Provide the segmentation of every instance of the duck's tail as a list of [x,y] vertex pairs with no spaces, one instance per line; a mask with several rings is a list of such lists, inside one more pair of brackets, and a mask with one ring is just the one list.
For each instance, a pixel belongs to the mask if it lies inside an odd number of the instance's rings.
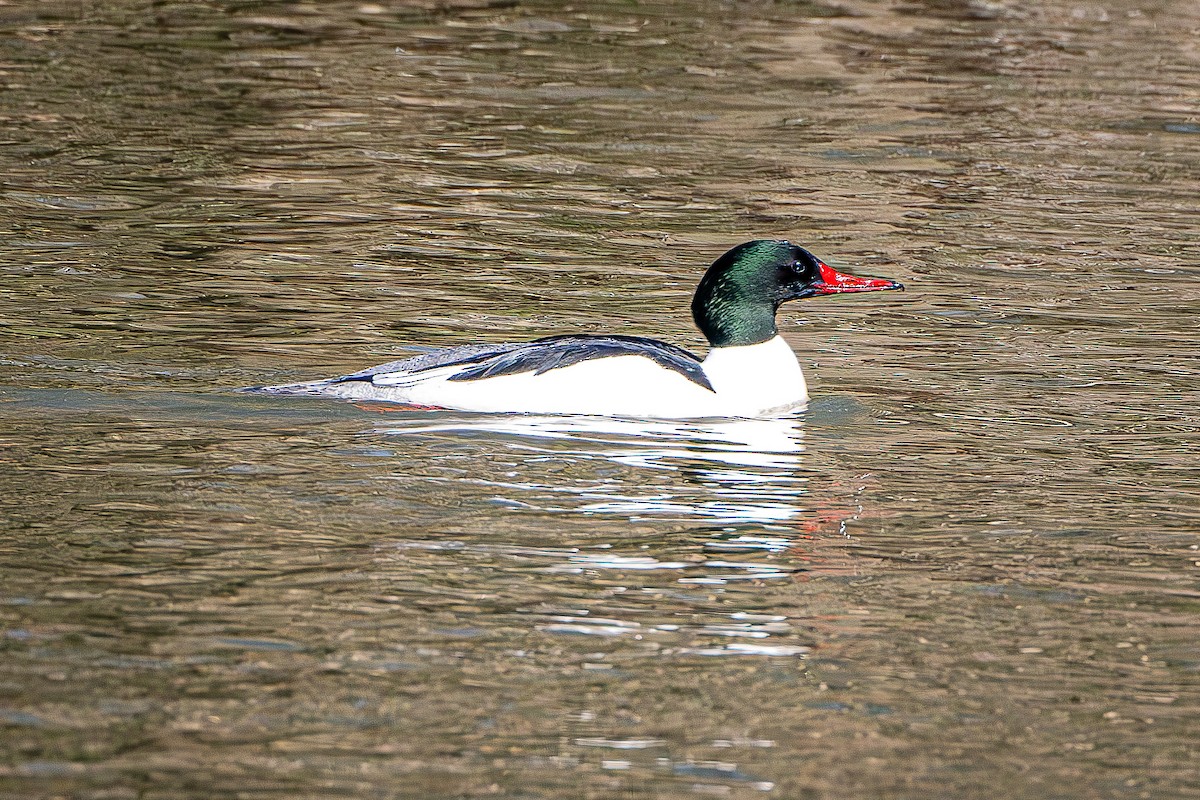
[[334,382],[328,379],[324,380],[276,385],[241,387],[235,391],[242,393],[276,395],[307,395],[311,396],[328,394],[328,387]]

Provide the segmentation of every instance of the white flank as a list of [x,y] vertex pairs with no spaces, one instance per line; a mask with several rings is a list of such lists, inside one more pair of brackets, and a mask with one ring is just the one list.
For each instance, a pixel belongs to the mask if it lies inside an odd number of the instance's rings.
[[715,393],[645,357],[632,355],[593,359],[536,375],[532,372],[467,381],[446,380],[461,370],[461,365],[414,373],[398,372],[375,375],[372,381],[318,382],[281,387],[267,387],[267,391],[294,391],[346,398],[386,401],[480,412],[572,414],[678,419],[716,417],[752,417],[777,416],[799,408],[808,400],[805,379],[793,352],[781,337],[750,346],[714,348],[702,364]]

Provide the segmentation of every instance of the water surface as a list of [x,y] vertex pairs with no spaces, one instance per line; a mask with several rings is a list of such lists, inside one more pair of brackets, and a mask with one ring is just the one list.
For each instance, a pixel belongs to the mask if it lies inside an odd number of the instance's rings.
[[[1197,194],[1200,190],[1200,16],[1191,2],[639,3],[72,3],[0,4],[0,527],[0,793],[9,798],[866,797],[1200,798],[1195,725],[1200,709],[1200,531]],[[788,236],[845,270],[901,279],[910,291],[789,305],[780,322],[808,374],[815,402],[795,420],[693,423],[388,411],[325,401],[237,396],[231,387],[332,375],[434,346],[596,330],[655,336],[701,350],[686,307],[702,268],[733,243]]]

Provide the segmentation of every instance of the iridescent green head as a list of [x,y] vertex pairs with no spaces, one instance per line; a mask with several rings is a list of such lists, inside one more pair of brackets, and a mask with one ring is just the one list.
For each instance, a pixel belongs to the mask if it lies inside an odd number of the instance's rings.
[[776,312],[783,302],[817,295],[903,288],[901,284],[885,279],[863,278],[838,273],[806,250],[784,240],[755,240],[737,246],[717,259],[703,277],[693,298],[692,311],[697,326],[714,347],[741,346],[765,342],[778,334],[775,320]]

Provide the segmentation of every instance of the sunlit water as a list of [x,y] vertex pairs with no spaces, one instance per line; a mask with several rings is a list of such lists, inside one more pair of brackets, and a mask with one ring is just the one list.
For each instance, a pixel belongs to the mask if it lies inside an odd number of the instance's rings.
[[[478,3],[0,4],[0,615],[0,794],[14,798],[1200,797],[1200,410],[1200,231],[1200,12],[1193,2],[761,3]],[[598,330],[656,336],[701,350],[686,307],[702,268],[731,245],[761,236],[789,236],[840,267],[905,281],[909,291],[789,305],[780,319],[808,374],[815,402],[793,420],[684,423],[391,411],[309,399],[244,397],[230,388],[333,375],[435,346]]]

